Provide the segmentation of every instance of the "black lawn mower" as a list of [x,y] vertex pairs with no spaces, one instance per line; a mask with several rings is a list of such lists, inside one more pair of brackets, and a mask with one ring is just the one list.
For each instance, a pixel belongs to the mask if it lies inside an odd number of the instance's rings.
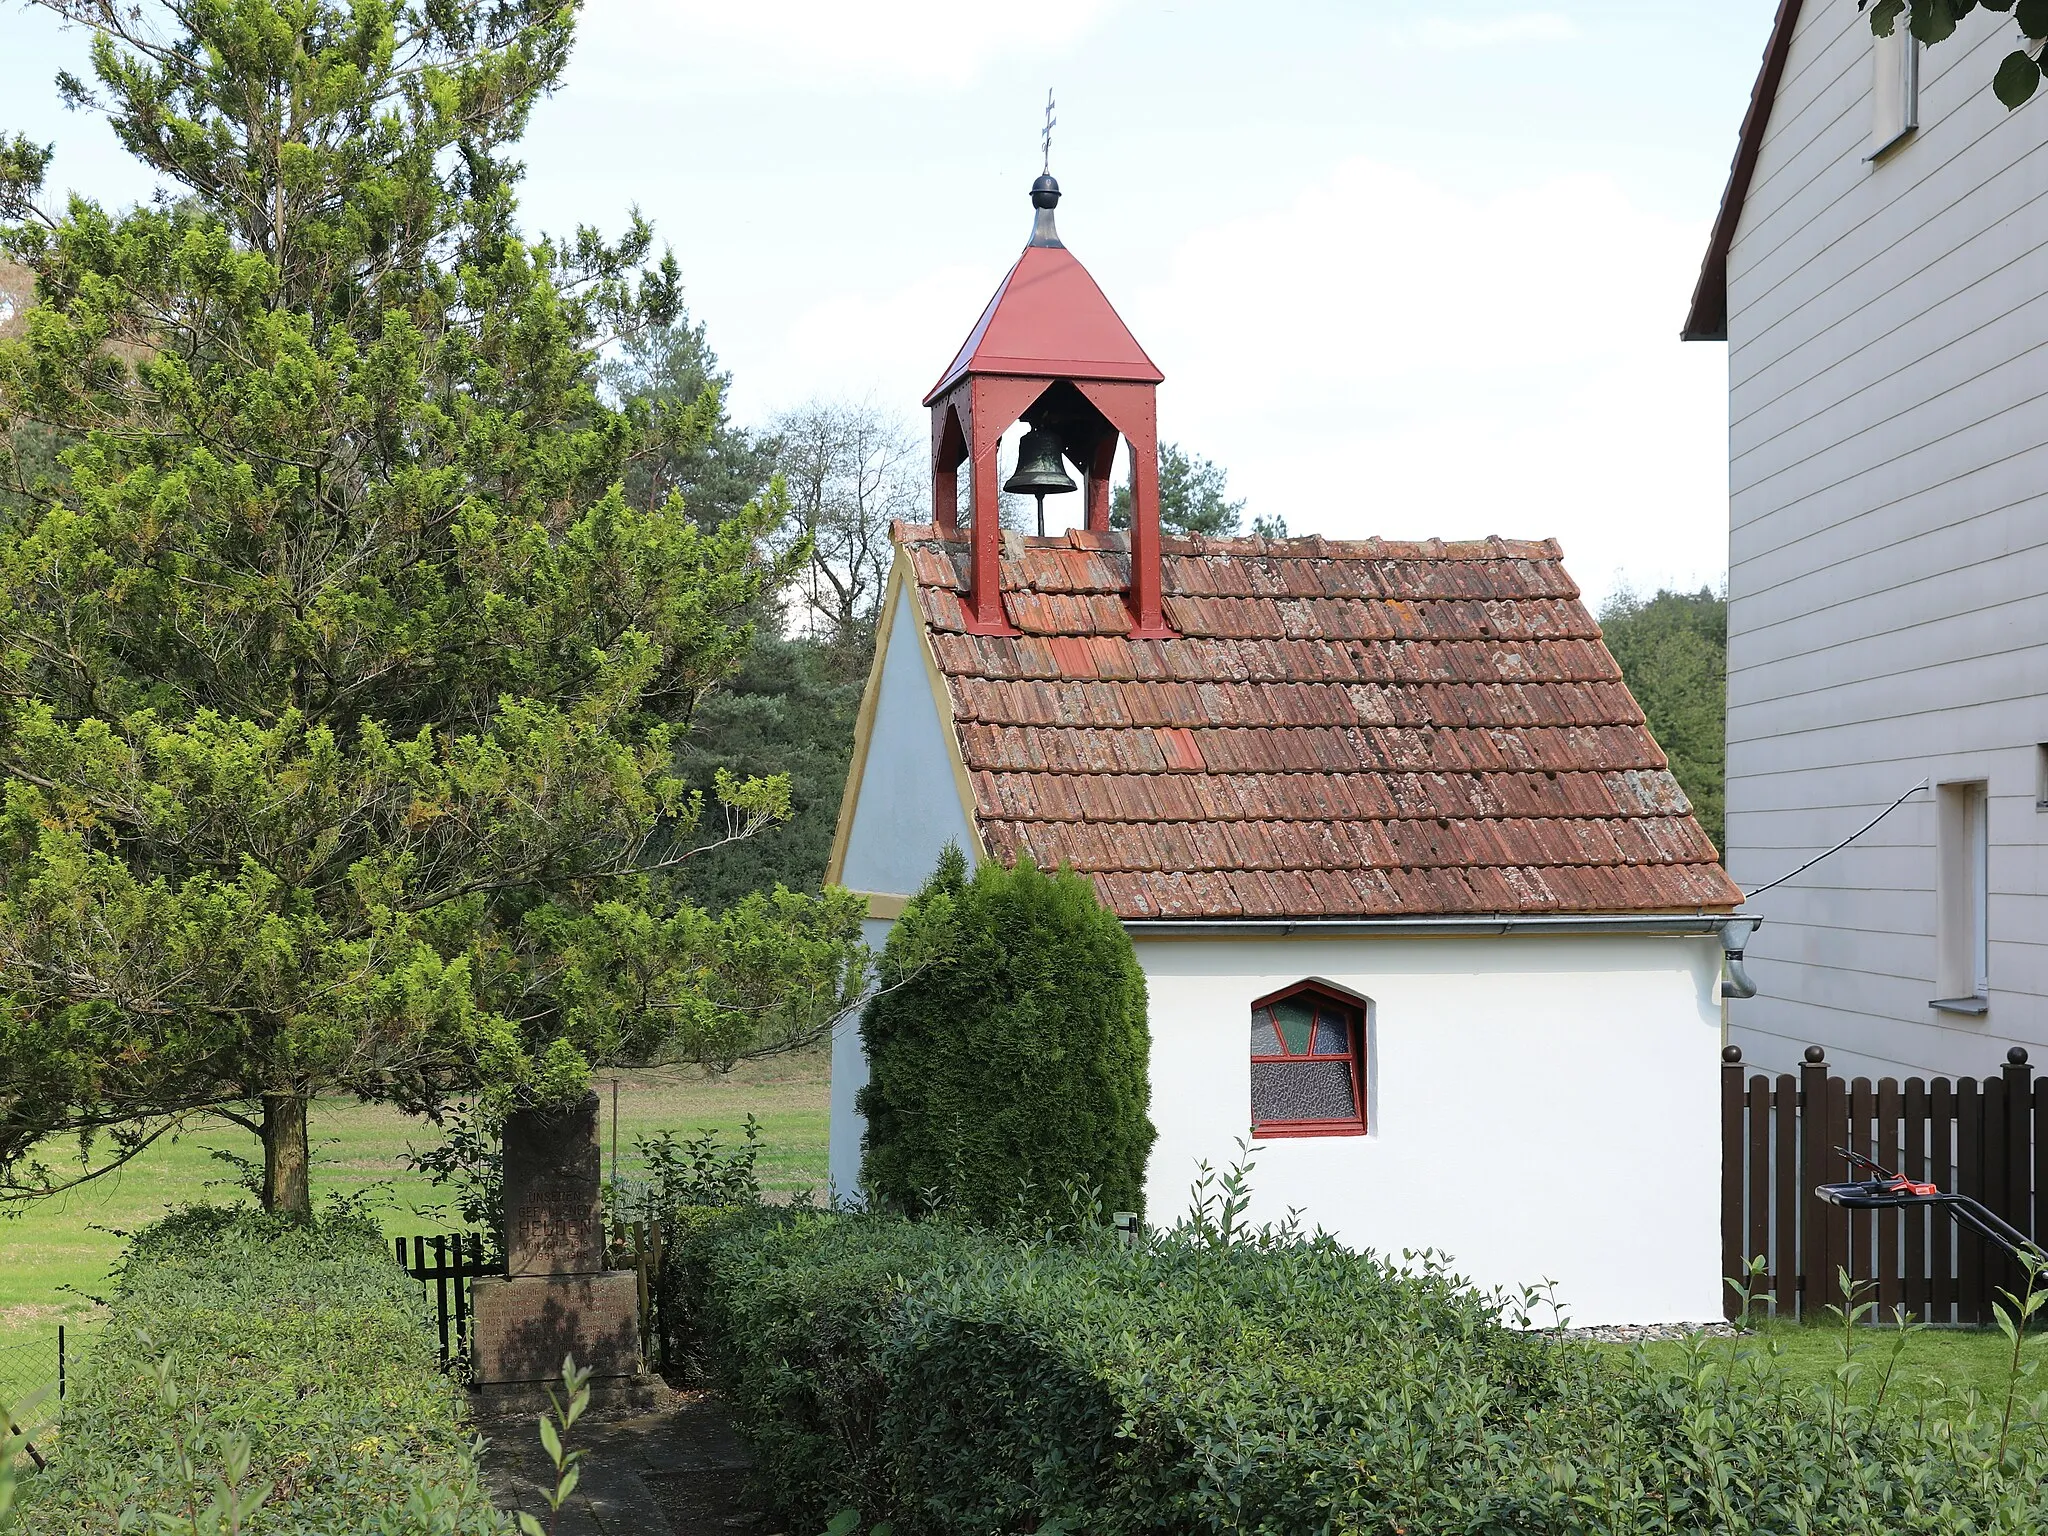
[[1935,1184],[1919,1182],[1887,1169],[1867,1156],[1839,1147],[1836,1152],[1853,1164],[1868,1170],[1875,1176],[1865,1180],[1817,1185],[1815,1192],[1821,1200],[1846,1209],[1868,1210],[1937,1207],[1945,1209],[1953,1218],[2010,1254],[2017,1261],[2048,1265],[2048,1252],[1971,1196],[1942,1192]]

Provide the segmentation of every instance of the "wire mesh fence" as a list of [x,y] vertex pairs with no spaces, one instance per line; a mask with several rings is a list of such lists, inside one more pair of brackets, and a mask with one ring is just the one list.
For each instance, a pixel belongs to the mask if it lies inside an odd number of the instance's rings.
[[58,1326],[55,1336],[0,1346],[0,1407],[5,1407],[11,1431],[26,1435],[31,1448],[26,1454],[37,1460],[48,1454],[59,1426],[73,1362],[64,1326]]

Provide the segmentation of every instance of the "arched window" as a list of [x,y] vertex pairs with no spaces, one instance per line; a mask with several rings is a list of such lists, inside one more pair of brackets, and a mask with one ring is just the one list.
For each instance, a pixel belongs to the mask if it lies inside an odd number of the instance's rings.
[[1364,1011],[1358,1003],[1304,982],[1254,1003],[1251,1021],[1251,1106],[1254,1133],[1260,1136],[1304,1136],[1362,1134],[1366,1131],[1366,1036]]

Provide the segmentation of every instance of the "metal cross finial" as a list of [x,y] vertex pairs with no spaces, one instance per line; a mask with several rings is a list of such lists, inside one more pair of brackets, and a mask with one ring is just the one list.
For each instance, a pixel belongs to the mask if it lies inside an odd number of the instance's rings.
[[1053,90],[1049,86],[1045,114],[1045,123],[1042,138],[1043,159],[1042,173],[1049,174],[1050,143],[1053,129],[1057,121],[1054,112],[1054,99]]

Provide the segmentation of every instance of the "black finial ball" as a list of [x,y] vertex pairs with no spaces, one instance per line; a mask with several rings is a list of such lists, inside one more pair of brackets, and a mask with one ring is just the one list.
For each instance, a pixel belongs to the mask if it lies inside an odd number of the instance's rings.
[[1816,1045],[1807,1047],[1803,1054],[1805,1061],[1812,1064],[1819,1064],[1825,1061],[1824,1049]]
[[1056,207],[1060,197],[1060,190],[1056,179],[1049,174],[1043,174],[1034,180],[1031,190],[1031,199],[1034,207],[1041,209],[1052,209]]
[[1731,1044],[1723,1047],[1722,1056],[1725,1063],[1736,1064],[1740,1062],[1742,1058],[1741,1048],[1737,1045]]
[[2024,1047],[2014,1046],[2007,1052],[2007,1060],[2009,1064],[2016,1066],[2026,1065],[2029,1059],[2028,1053]]

